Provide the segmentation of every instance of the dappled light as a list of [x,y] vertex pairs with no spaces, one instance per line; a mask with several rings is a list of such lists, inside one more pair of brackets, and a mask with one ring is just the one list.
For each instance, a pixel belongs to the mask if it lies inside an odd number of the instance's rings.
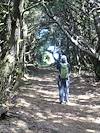
[[1,0],[0,3],[0,133],[100,133],[100,0]]
[[84,102],[85,99],[89,99],[95,97],[95,95],[93,94],[88,94],[84,95],[79,95],[78,98],[79,99],[82,101],[83,100]]
[[[58,90],[54,71],[50,72],[52,73],[48,73],[42,71],[44,73],[33,77],[30,75],[25,76],[25,80],[23,79],[21,80],[25,82],[23,82],[23,85],[19,87],[20,92],[16,100],[16,105],[11,112],[11,117],[8,122],[9,124],[13,126],[8,126],[8,130],[15,133],[19,132],[32,133],[41,133],[50,132],[50,133],[54,132],[61,133],[66,133],[66,131],[73,133],[75,132],[86,133],[95,133],[99,131],[100,129],[100,106],[98,103],[100,99],[99,95],[97,95],[96,91],[100,91],[99,89],[95,88],[98,86],[93,86],[87,82],[85,81],[88,80],[81,77],[75,77],[71,75],[70,92],[69,103],[65,105],[60,105],[59,102],[58,95],[59,97]],[[96,90],[91,93],[90,91],[91,87],[91,85],[93,90],[94,89]],[[2,126],[0,126],[0,129],[2,129]],[[3,123],[2,124],[4,127]]]
[[17,126],[22,128],[25,129],[27,128],[27,124],[24,122],[20,120],[16,123],[17,125]]
[[87,129],[85,130],[90,133],[95,133],[96,131],[95,130]]

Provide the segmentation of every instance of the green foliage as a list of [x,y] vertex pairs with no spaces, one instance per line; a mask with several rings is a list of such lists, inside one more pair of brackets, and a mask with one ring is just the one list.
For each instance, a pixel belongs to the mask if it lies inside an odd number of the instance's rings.
[[[89,12],[91,12],[93,8],[91,5],[90,1],[84,0],[57,0],[55,1],[53,0],[49,2],[48,1],[46,5],[48,10],[45,11],[46,15],[45,16],[49,22],[52,20],[52,17],[63,27],[65,31],[67,30],[70,34],[72,37],[76,37],[77,40],[85,49],[92,48],[96,50],[96,46],[98,45],[99,35],[97,31],[95,27],[98,25],[95,25],[94,20],[95,16],[93,16],[93,12],[91,13]],[[59,28],[58,24],[50,23],[49,26],[51,29],[51,36],[57,36],[58,43],[60,44],[59,46],[63,49],[69,58],[69,61],[74,65],[78,65],[76,66],[81,67],[82,66],[87,67],[87,65],[89,70],[91,67],[92,57],[91,55],[89,59],[87,53],[87,52],[83,54],[84,53],[77,48],[79,47],[74,47],[69,39],[70,38],[65,37],[64,35]],[[98,16],[98,13],[96,13],[96,16]],[[97,35],[97,33],[98,34],[98,38]],[[53,35],[52,33],[53,31]],[[58,37],[57,35],[58,33]],[[85,45],[86,44],[88,45]],[[84,49],[83,50],[84,52]]]

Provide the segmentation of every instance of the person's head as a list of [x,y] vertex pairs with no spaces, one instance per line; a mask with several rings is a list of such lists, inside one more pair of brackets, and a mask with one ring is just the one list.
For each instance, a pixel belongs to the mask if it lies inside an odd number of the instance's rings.
[[62,63],[67,63],[67,59],[65,55],[62,55],[61,60]]

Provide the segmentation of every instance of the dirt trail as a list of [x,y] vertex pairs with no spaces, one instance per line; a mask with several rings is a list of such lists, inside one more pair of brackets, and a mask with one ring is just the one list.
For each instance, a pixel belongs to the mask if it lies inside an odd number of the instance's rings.
[[44,70],[39,70],[36,72],[37,76],[31,76],[25,75],[28,77],[22,80],[25,82],[23,84],[19,89],[20,94],[15,97],[16,105],[9,111],[12,115],[5,120],[0,120],[0,133],[100,133],[100,83],[97,83],[92,80],[92,78],[85,77],[73,76],[73,78],[71,78],[70,91],[70,103],[67,105],[60,105],[58,99],[58,93],[56,81],[56,77],[54,72],[50,70]]

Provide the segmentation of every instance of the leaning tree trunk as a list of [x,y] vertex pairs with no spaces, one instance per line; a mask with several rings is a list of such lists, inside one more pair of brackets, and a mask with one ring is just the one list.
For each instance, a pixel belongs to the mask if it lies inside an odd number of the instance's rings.
[[[0,72],[1,76],[0,77],[0,102],[1,106],[3,104],[7,104],[7,101],[9,101],[11,96],[13,96],[15,90],[14,89],[16,85],[16,81],[20,78],[19,77],[21,74],[20,68],[21,68],[18,58],[19,58],[19,43],[21,39],[21,35],[20,32],[22,29],[22,27],[20,25],[20,7],[22,0],[14,0],[13,2],[12,9],[12,13],[9,13],[9,15],[6,23],[7,25],[8,34],[6,34],[7,38],[6,37],[7,41],[6,47],[8,48],[3,58],[3,55],[2,57],[2,61],[0,61],[0,67],[1,65]],[[23,1],[24,3],[24,0]]]
[[[17,49],[16,45],[17,47],[16,33],[19,17],[20,13],[19,10],[20,0],[14,0],[12,3],[12,10],[10,9],[9,12],[9,17],[8,15],[6,23],[7,27],[7,33],[5,33],[6,37],[5,43],[6,42],[5,46],[7,49],[6,48],[6,53],[1,55],[4,55],[0,57],[2,57],[0,63],[0,75],[1,73],[0,80],[0,109],[1,109],[2,105],[4,105],[8,106],[7,102],[8,103],[9,103],[11,99],[12,96],[13,98],[14,90],[15,92],[14,88],[16,84],[16,82],[18,78],[17,68],[18,68],[16,63],[17,57]],[[1,110],[0,111],[0,115],[2,115],[3,111],[4,110]],[[2,53],[4,52],[2,49]],[[17,35],[20,36],[20,34]],[[10,5],[9,7],[10,8]],[[13,13],[10,13],[11,12]]]

